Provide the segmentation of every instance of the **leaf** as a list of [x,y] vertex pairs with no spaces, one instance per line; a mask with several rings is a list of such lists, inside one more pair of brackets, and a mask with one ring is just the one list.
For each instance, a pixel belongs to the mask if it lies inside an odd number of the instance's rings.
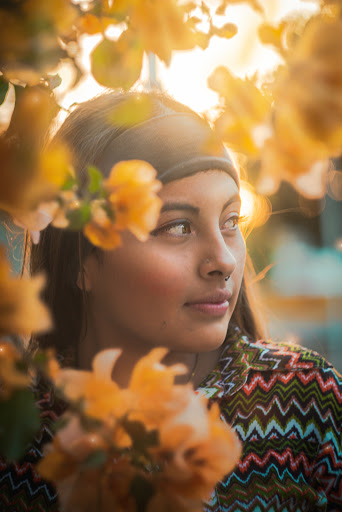
[[66,216],[69,221],[69,229],[74,230],[78,230],[82,229],[85,224],[90,220],[91,214],[91,207],[89,203],[83,203],[80,208],[78,208],[71,210],[66,213]]
[[190,27],[195,28],[196,28],[196,25],[202,21],[198,16],[193,16],[189,18],[188,17],[187,23]]
[[0,76],[0,105],[4,102],[8,91],[9,85],[9,83],[5,80],[4,80],[3,76]]
[[94,194],[100,190],[102,185],[103,180],[103,176],[101,172],[94,166],[89,166],[88,169],[87,169],[90,181],[89,182],[88,189],[91,194]]
[[200,48],[204,50],[208,47],[210,40],[210,35],[204,32],[200,31],[196,31],[195,35],[196,43]]
[[33,392],[28,389],[22,389],[13,393],[9,399],[5,401],[0,401],[0,452],[7,460],[16,460],[23,456],[34,436],[38,432],[40,425],[39,414],[35,402]]
[[[238,4],[245,3],[249,5],[254,11],[260,13],[258,14],[262,14],[264,13],[264,9],[263,8],[257,0],[229,0],[229,3],[232,4]],[[228,4],[228,2],[224,2],[227,4]]]
[[196,9],[197,5],[196,2],[192,1],[191,1],[184,4],[182,5],[184,12],[188,14],[193,10]]
[[216,35],[220,37],[225,37],[223,38],[229,39],[236,35],[238,31],[238,29],[236,25],[232,23],[227,23],[222,26],[223,27],[217,28],[219,27],[213,27],[212,30],[213,35]]
[[269,24],[265,23],[260,25],[258,29],[258,35],[260,40],[262,44],[267,45],[272,45],[276,49],[282,53],[283,49],[283,38],[284,30],[286,27],[286,23],[281,23],[277,26],[273,26]]
[[204,15],[208,16],[209,18],[210,16],[210,9],[204,1],[202,0],[201,5],[201,9]]
[[143,50],[139,41],[128,29],[115,42],[107,39],[104,39],[96,46],[91,55],[92,72],[95,79],[102,85],[113,88],[118,88],[129,89],[139,78],[142,66]]
[[226,10],[228,5],[227,2],[227,0],[224,0],[217,8],[215,12],[216,15],[220,15],[221,16],[225,15]]
[[103,466],[107,459],[107,455],[104,451],[100,450],[96,451],[95,451],[88,456],[82,464],[82,468],[87,469],[92,468],[96,468],[102,466]]
[[123,427],[131,438],[132,439],[133,451],[135,450],[139,452],[146,453],[147,449],[152,446],[158,446],[159,442],[158,430],[154,430],[148,431],[143,423],[139,421],[132,421],[125,419],[122,423]]
[[138,512],[146,512],[146,507],[148,503],[151,499],[155,493],[155,489],[151,483],[146,479],[142,476],[137,474],[132,480],[130,488],[130,495],[135,497],[137,507],[136,510]]
[[74,188],[78,183],[78,179],[70,174],[66,177],[66,178],[61,188],[61,190],[65,191],[66,190],[70,190]]
[[57,420],[52,423],[52,428],[55,433],[59,430],[63,429],[68,425],[70,421],[70,417],[62,416]]

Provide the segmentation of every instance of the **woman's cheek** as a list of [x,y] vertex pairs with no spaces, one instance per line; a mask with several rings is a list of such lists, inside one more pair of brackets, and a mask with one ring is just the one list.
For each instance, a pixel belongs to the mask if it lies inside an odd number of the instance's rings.
[[175,299],[183,297],[187,286],[187,282],[183,264],[174,260],[173,261],[168,258],[163,260],[149,261],[146,266],[141,265],[139,270],[135,275],[135,286],[139,289],[143,290],[144,296],[149,296],[155,299],[166,300]]

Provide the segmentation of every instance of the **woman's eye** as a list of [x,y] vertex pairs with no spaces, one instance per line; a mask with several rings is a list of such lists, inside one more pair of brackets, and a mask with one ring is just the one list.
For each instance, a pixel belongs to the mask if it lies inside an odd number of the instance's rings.
[[232,230],[236,230],[240,222],[244,221],[245,219],[245,217],[241,217],[238,215],[234,215],[227,219],[223,225],[223,228],[226,229]]
[[164,233],[172,235],[179,236],[191,234],[191,227],[189,222],[187,221],[177,221],[158,228],[154,230],[151,234],[154,235],[160,234]]

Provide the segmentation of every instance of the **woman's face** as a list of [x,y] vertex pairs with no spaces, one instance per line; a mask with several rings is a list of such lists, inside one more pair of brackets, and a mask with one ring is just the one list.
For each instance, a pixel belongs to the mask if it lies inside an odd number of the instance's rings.
[[238,189],[233,179],[226,172],[211,170],[165,184],[159,194],[164,203],[157,226],[146,242],[141,242],[128,232],[123,233],[123,245],[111,252],[106,252],[100,263],[92,262],[87,271],[91,290],[92,306],[97,322],[103,323],[115,346],[124,346],[128,343],[143,343],[149,348],[153,346],[164,346],[172,350],[191,352],[211,351],[219,347],[224,341],[241,285],[245,260],[245,243],[238,226],[240,203]]

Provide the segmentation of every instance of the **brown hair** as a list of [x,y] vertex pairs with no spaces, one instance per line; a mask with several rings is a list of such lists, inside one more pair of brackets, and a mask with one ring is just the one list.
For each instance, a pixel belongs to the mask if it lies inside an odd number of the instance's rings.
[[[55,327],[52,331],[36,339],[42,347],[54,347],[57,352],[67,357],[74,365],[82,326],[87,324],[87,292],[80,290],[76,283],[78,273],[83,271],[83,263],[89,254],[93,251],[100,259],[102,252],[91,244],[81,233],[58,229],[50,225],[41,233],[39,244],[31,247],[30,273],[44,272],[47,278],[47,283],[44,298],[53,315]],[[109,121],[110,115],[128,99],[139,93],[117,93],[108,93],[81,104],[71,113],[57,133],[56,138],[67,143],[74,154],[76,171],[83,184],[86,180],[86,168],[90,165],[98,165],[105,147],[126,129]],[[238,299],[228,330],[228,337],[236,325],[243,334],[253,339],[258,339],[264,336],[259,315],[253,302],[249,281],[252,268],[248,257]],[[151,110],[148,117],[151,118],[170,111],[190,113],[196,115],[191,109],[177,102],[164,94],[152,92],[153,93],[140,93],[139,96],[148,95]]]

